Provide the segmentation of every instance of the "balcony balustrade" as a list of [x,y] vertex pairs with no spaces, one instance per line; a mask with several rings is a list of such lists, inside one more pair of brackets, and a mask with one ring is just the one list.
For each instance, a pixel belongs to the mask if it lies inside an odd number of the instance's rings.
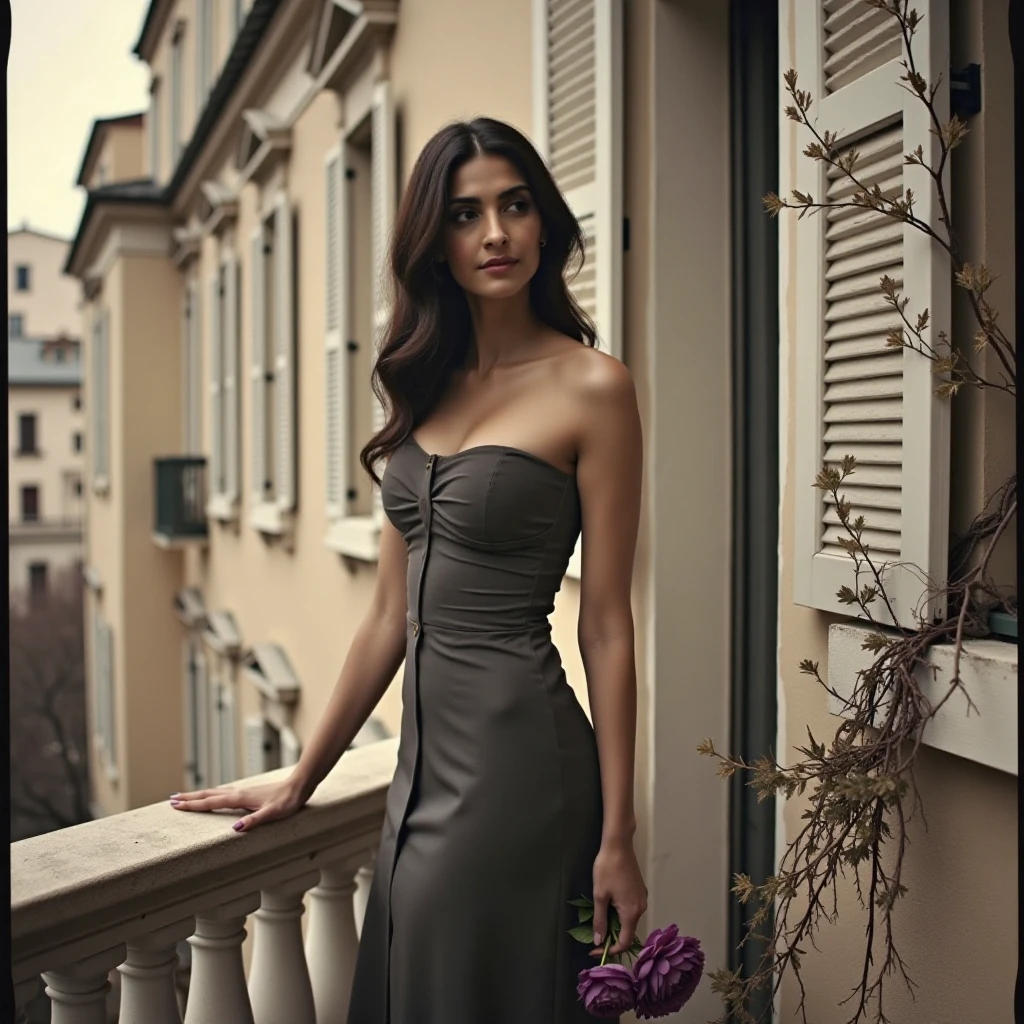
[[206,459],[202,457],[167,457],[154,460],[154,542],[163,547],[176,547],[189,543],[205,541],[208,535],[208,525],[205,511],[206,499]]
[[[302,811],[290,818],[238,835],[231,828],[237,814],[180,812],[165,804],[153,805],[11,844],[11,910],[12,970],[18,1013],[38,992],[40,975],[51,1004],[51,1024],[105,1024],[109,972],[120,972],[120,1024],[215,1024],[341,1024],[345,1022],[360,928],[389,784],[396,764],[397,738],[348,751]],[[187,938],[191,953],[188,995],[183,1019],[176,990],[177,944]],[[248,923],[254,935],[247,977],[241,951]],[[253,784],[283,779],[291,769],[283,769],[246,781]],[[309,913],[304,939],[300,920],[306,908]]]

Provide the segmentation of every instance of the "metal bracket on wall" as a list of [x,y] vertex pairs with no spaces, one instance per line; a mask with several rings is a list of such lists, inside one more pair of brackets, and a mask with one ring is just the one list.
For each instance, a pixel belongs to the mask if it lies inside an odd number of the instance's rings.
[[950,69],[950,111],[964,121],[981,111],[981,64],[971,63],[961,70]]

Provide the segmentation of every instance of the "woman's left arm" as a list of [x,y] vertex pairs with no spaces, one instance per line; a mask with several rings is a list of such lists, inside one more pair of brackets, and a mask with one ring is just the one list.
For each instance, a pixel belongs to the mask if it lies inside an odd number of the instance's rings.
[[640,511],[643,457],[641,425],[633,382],[628,370],[618,361],[607,358],[593,361],[584,380],[584,428],[578,451],[577,476],[582,512],[583,546],[578,635],[599,755],[603,806],[602,844],[594,866],[595,944],[600,945],[607,936],[607,904],[614,904],[622,925],[618,941],[608,951],[613,954],[625,950],[632,943],[638,922],[646,908],[647,892],[632,845],[635,830],[634,775],[637,694],[631,592],[632,574]]

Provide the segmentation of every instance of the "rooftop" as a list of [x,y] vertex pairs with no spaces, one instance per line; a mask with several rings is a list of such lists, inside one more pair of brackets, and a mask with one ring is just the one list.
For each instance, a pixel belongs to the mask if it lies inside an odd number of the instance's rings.
[[82,374],[79,344],[69,346],[68,354],[62,362],[53,357],[44,358],[44,349],[48,346],[53,346],[54,339],[31,338],[8,338],[8,386],[75,386],[81,384]]

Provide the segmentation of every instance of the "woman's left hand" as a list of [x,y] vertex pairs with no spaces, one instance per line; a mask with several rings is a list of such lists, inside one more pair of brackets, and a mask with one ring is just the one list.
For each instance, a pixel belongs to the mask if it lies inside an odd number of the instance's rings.
[[590,954],[595,957],[601,956],[608,931],[608,904],[614,905],[622,927],[617,939],[608,950],[609,956],[624,952],[633,942],[639,920],[647,908],[647,889],[631,842],[620,845],[603,845],[595,859],[593,872],[594,934],[595,949]]

